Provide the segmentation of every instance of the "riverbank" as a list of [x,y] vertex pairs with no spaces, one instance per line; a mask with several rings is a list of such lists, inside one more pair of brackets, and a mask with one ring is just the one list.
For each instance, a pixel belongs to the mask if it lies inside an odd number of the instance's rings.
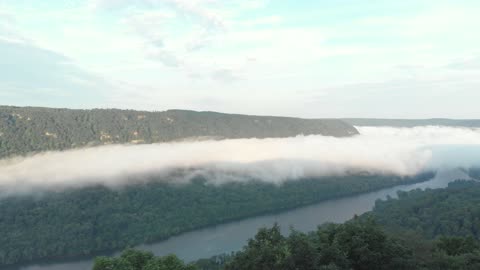
[[[183,260],[190,261],[200,258],[206,258],[217,254],[239,250],[248,238],[252,237],[260,227],[269,226],[277,221],[287,233],[290,225],[301,231],[310,231],[315,229],[317,225],[326,222],[342,222],[349,219],[356,214],[361,214],[369,210],[373,207],[375,200],[395,195],[398,190],[409,190],[419,188],[437,188],[446,186],[449,181],[464,176],[456,172],[452,174],[442,173],[435,178],[426,182],[398,186],[340,199],[331,200],[281,213],[255,217],[239,221],[206,228],[185,233],[154,244],[137,246],[138,248],[152,251],[157,255],[162,255],[172,253],[178,254]],[[52,261],[40,263],[34,263],[11,269],[38,270],[50,269],[55,270],[90,270],[93,261],[89,258],[80,260],[67,262]]]

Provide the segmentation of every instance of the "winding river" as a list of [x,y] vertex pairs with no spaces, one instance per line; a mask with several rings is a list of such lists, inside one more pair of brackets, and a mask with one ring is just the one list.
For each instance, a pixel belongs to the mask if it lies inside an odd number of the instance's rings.
[[[350,197],[326,201],[312,205],[276,214],[255,217],[185,233],[157,243],[137,246],[137,248],[151,251],[157,255],[175,254],[186,261],[190,261],[201,258],[207,258],[219,254],[240,250],[247,240],[253,236],[260,227],[270,226],[276,222],[281,226],[284,232],[288,232],[290,226],[294,226],[296,230],[305,231],[315,230],[318,225],[327,222],[343,222],[351,218],[356,214],[362,214],[372,209],[376,200],[385,198],[389,195],[395,197],[398,190],[406,191],[419,188],[443,188],[451,181],[459,178],[468,179],[467,175],[461,171],[444,171],[438,173],[434,179],[421,183],[394,187]],[[70,261],[49,261],[11,268],[12,270],[92,270],[93,258],[84,258]]]

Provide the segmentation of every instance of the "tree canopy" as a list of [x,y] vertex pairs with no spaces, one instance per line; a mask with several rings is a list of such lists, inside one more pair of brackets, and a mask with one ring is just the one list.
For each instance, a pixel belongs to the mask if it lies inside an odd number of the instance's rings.
[[222,138],[245,138],[290,137],[302,134],[318,134],[330,136],[350,136],[359,133],[354,127],[340,120],[330,119],[305,119],[281,117],[254,116],[178,110],[172,110],[161,112],[152,112],[110,109],[79,110],[26,107],[14,107],[0,106],[0,158],[51,150],[61,150],[98,145],[113,144],[123,144],[156,143],[180,140],[193,137]]
[[210,184],[207,179],[199,177],[188,183],[180,184],[170,183],[167,179],[154,177],[144,184],[138,184],[112,189],[100,186],[30,195],[8,197],[0,200],[0,264],[10,264],[52,257],[69,257],[92,254],[96,252],[122,249],[126,247],[167,238],[185,231],[238,219],[302,206],[325,200],[357,194],[404,183],[421,181],[431,178],[433,174],[427,174],[412,178],[403,178],[388,176],[360,176],[328,177],[317,179],[290,180],[279,186],[253,179],[245,182],[233,182],[221,185]]
[[[480,183],[472,181],[456,181],[444,189],[415,190],[408,192],[399,192],[399,199],[378,200],[374,210],[343,224],[322,224],[316,231],[304,233],[293,230],[288,236],[282,235],[278,225],[268,228],[262,228],[245,246],[241,251],[231,255],[224,255],[196,261],[189,267],[200,270],[339,270],[467,270],[480,269],[480,243],[478,237],[478,229],[480,214]],[[94,268],[94,270],[102,270],[110,268]]]

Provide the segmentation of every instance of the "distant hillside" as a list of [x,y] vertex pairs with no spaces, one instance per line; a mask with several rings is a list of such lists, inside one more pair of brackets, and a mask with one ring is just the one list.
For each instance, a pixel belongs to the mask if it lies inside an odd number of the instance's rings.
[[246,138],[289,137],[301,134],[309,135],[314,134],[342,137],[358,134],[357,130],[352,126],[340,120],[332,119],[305,119],[281,117],[254,116],[178,110],[172,110],[161,112],[151,112],[127,110],[109,109],[80,110],[0,106],[0,158],[48,150],[61,150],[86,146],[123,143],[155,143],[202,137],[225,138]]
[[480,119],[467,119],[463,120],[445,119],[440,118],[430,119],[380,119],[358,118],[347,118],[342,120],[352,125],[357,126],[381,126],[402,127],[428,126],[426,125],[440,126],[465,127],[480,127]]

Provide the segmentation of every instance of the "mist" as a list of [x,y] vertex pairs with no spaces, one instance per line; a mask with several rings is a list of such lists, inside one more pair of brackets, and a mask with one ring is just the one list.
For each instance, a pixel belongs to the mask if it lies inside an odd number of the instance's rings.
[[149,181],[149,175],[161,176],[156,178],[174,182],[186,182],[197,174],[205,175],[211,183],[220,184],[232,181],[243,181],[254,179],[280,184],[285,181],[308,177],[339,176],[358,172],[374,174],[388,174],[402,176],[411,176],[426,170],[461,167],[466,168],[480,164],[480,129],[473,129],[429,126],[410,128],[373,127],[357,127],[361,135],[345,138],[318,136],[300,136],[288,138],[213,140],[140,145],[112,145],[57,152],[47,152],[31,156],[6,159],[0,161],[0,189],[1,193],[24,192],[35,190],[56,190],[66,188],[100,185],[115,187]]

